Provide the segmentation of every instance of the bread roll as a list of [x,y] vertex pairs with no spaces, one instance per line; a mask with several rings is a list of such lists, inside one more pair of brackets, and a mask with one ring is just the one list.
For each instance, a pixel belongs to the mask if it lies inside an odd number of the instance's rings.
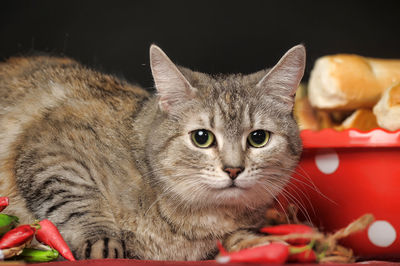
[[316,112],[311,106],[308,99],[307,94],[307,89],[305,84],[301,83],[298,89],[297,89],[294,108],[294,116],[296,120],[300,130],[318,130],[319,126],[318,121],[316,116]]
[[294,108],[294,115],[297,122],[300,130],[315,130],[313,131],[319,130],[319,123],[317,117],[316,112],[311,106],[308,100],[308,98],[302,98],[297,100],[296,100]]
[[341,125],[337,127],[334,128],[337,130],[343,130],[353,128],[363,131],[368,131],[379,127],[377,120],[374,114],[371,109],[359,109],[355,111],[355,112],[345,119]]
[[394,131],[400,129],[400,83],[386,90],[380,100],[373,109],[374,114],[376,115],[379,126],[388,130]]
[[331,119],[334,124],[339,125],[343,123],[346,118],[350,116],[350,115],[354,113],[354,110],[350,111],[331,111],[329,112]]
[[327,111],[321,110],[317,110],[317,117],[320,131],[321,130],[327,128],[333,128],[335,127],[335,123],[332,121],[331,114]]
[[307,86],[302,83],[297,90],[294,108],[294,115],[299,126],[299,130],[313,130],[315,131],[327,128],[332,128],[341,124],[345,118],[349,116],[352,112],[344,111],[334,111],[330,112],[323,110],[316,109],[312,107],[309,101],[307,93]]
[[400,81],[400,60],[390,59],[378,59],[368,58],[356,55],[344,54],[325,56],[318,59],[315,64],[310,76],[308,91],[310,102],[316,108],[331,110],[352,110],[360,108],[372,108],[378,101],[381,95],[385,89]]

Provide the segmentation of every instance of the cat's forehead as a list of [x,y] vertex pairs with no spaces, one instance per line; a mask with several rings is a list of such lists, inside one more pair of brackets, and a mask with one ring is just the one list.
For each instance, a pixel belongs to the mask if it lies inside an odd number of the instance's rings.
[[251,129],[262,120],[267,121],[261,112],[259,112],[263,105],[267,104],[263,99],[257,98],[256,87],[257,83],[256,79],[250,79],[242,75],[237,75],[220,75],[201,80],[192,84],[197,90],[198,97],[205,109],[193,115],[203,124],[212,128],[217,128],[231,138],[241,137],[244,131]]
[[232,74],[224,74],[212,75],[202,74],[202,78],[193,80],[194,86],[200,89],[207,88],[211,88],[218,94],[230,93],[231,94],[238,94],[244,96],[248,92],[254,89],[254,88],[258,82],[262,77],[257,77],[252,75]]
[[255,87],[258,82],[268,73],[269,69],[265,69],[248,75],[242,74],[208,74],[191,70],[182,66],[178,66],[179,69],[192,86],[197,88],[205,92],[208,91],[213,90],[214,92],[219,94],[227,91],[236,92],[241,92],[245,88],[251,88]]
[[233,75],[228,75],[208,76],[204,78],[192,81],[192,86],[196,88],[198,92],[198,96],[201,100],[206,101],[212,103],[216,103],[220,104],[225,105],[232,108],[240,105],[243,100],[253,97],[254,93],[255,82],[250,82],[241,75],[237,74],[231,74]]
[[[203,100],[213,105],[217,105],[222,112],[231,119],[237,117],[244,112],[245,107],[251,111],[266,104],[264,97],[260,98],[260,89],[257,87],[258,79],[251,78],[240,74],[233,74],[231,75],[220,75],[209,80],[208,83],[203,84],[199,84],[199,94],[204,96]],[[210,91],[210,93],[203,94],[204,91]]]
[[[226,75],[224,76],[220,75],[211,79],[209,84],[206,84],[212,92],[202,100],[207,101],[209,107],[213,112],[212,116],[215,120],[215,124],[221,123],[228,129],[238,129],[243,127],[243,124],[247,124],[245,120],[246,115],[243,113],[248,112],[250,98],[252,90],[251,86],[255,86],[255,84],[249,84],[243,80],[241,75]],[[198,88],[201,94],[202,88]]]
[[225,132],[227,136],[233,137],[242,135],[244,131],[257,127],[262,128],[274,128],[276,119],[274,119],[274,101],[265,95],[260,97],[260,88],[257,88],[257,84],[266,74],[269,70],[263,70],[250,75],[236,74],[226,74],[212,75],[196,72],[183,68],[182,71],[193,87],[196,88],[196,101],[201,104],[191,112],[191,120],[202,121],[198,126],[202,125],[213,128],[220,128],[221,131]]

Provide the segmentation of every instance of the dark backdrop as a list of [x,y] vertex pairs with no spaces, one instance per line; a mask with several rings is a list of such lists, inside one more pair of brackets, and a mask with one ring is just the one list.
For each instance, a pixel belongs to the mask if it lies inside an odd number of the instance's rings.
[[319,56],[335,53],[355,53],[371,57],[400,58],[400,10],[396,1],[250,1],[206,1],[202,0],[194,1],[99,1],[13,1],[1,1],[0,14],[0,59],[3,60],[13,55],[24,55],[39,52],[70,56],[86,64],[106,72],[112,73],[151,88],[152,83],[148,62],[148,48],[151,43],[157,43],[177,63],[199,71],[213,73],[252,72],[274,64],[285,51],[296,44],[303,43],[307,48],[307,61],[306,80],[315,61]]

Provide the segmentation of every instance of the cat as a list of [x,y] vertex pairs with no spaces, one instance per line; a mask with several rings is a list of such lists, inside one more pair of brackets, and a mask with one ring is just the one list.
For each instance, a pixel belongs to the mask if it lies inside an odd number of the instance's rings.
[[153,44],[150,48],[150,65],[157,93],[152,95],[146,90],[109,75],[84,67],[72,59],[46,56],[12,58],[0,64],[0,195],[10,197],[8,213],[19,216],[22,223],[31,223],[36,219],[49,219],[58,227],[77,259],[112,258],[125,258],[163,260],[201,260],[213,258],[217,252],[216,241],[220,239],[227,250],[236,250],[265,241],[256,231],[265,221],[265,211],[289,180],[292,172],[298,162],[302,149],[299,131],[292,113],[295,93],[304,73],[305,61],[305,47],[298,45],[289,50],[273,68],[246,75],[242,74],[208,75],[175,65],[159,47]]

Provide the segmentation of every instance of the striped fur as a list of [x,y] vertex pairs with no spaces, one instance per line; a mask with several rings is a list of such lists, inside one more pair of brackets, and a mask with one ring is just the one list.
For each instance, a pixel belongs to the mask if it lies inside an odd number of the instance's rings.
[[[289,106],[275,92],[271,94],[257,83],[268,74],[268,70],[249,75],[228,75],[212,76],[176,67],[168,60],[172,75],[177,71],[184,80],[183,86],[190,86],[195,93],[182,92],[178,85],[176,93],[184,97],[177,102],[172,101],[168,91],[153,96],[144,90],[108,75],[91,70],[70,59],[49,57],[20,57],[0,64],[0,195],[10,197],[11,204],[7,211],[20,217],[22,223],[29,223],[36,219],[50,219],[58,226],[77,258],[120,258],[186,260],[210,259],[216,254],[215,241],[224,239],[228,249],[238,245],[237,240],[248,230],[253,230],[262,224],[265,209],[287,181],[299,158],[301,147],[298,131]],[[200,149],[192,145],[189,132],[197,129],[209,129],[216,135],[217,145],[208,149]],[[255,129],[265,129],[272,132],[271,142],[261,150],[249,148],[246,143],[247,135]],[[222,168],[228,166],[242,165],[245,170],[237,179],[239,188],[227,189],[230,179]],[[163,91],[157,83],[160,73],[153,69],[158,91]],[[169,59],[160,55],[157,64]]]

